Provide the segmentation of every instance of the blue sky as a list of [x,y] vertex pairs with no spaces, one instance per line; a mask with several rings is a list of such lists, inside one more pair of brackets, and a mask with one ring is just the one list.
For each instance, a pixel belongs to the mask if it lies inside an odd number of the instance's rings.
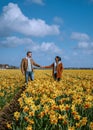
[[1,0],[0,3],[0,64],[6,64],[20,66],[21,59],[25,57],[26,57],[26,52],[30,50],[33,54],[32,55],[34,60],[39,64],[44,65],[48,65],[54,62],[54,59],[56,55],[57,55],[61,56],[64,67],[93,67],[93,0],[17,0]]

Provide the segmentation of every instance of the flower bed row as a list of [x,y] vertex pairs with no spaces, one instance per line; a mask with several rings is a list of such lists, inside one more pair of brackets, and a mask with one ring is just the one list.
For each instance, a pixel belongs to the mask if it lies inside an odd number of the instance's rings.
[[[12,122],[7,122],[7,129],[18,130],[93,130],[93,79],[93,70],[65,70],[63,74],[62,80],[59,82],[54,81],[52,77],[51,76],[51,71],[45,71],[37,70],[39,71],[35,71],[35,79],[33,82],[29,81],[28,85],[27,85],[25,90],[21,93],[21,96],[16,98],[17,99],[20,107],[14,111],[12,113]],[[21,85],[24,81],[24,79],[21,75],[22,81],[20,79]],[[18,82],[17,85],[19,86]]]

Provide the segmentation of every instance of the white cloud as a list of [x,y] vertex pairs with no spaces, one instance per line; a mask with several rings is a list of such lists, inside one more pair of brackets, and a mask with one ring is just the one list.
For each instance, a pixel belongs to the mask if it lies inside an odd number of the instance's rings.
[[83,33],[73,32],[71,35],[71,39],[81,41],[88,41],[90,38],[87,34]]
[[47,52],[50,53],[58,53],[58,54],[62,53],[61,49],[52,42],[44,42],[40,45],[41,44],[35,44],[31,47],[33,51]]
[[78,45],[79,49],[80,48],[86,49],[89,48],[89,43],[87,42],[79,42]]
[[[90,41],[90,37],[85,33],[83,33],[73,32],[71,35],[71,39],[74,39],[78,41],[77,47],[74,49],[78,50],[77,49],[81,51],[83,52],[81,53],[88,54],[93,54],[93,42]],[[72,55],[76,55],[78,54],[74,54]]]
[[31,1],[33,3],[41,5],[44,5],[44,0],[28,0]]
[[76,56],[79,54],[77,52],[73,52],[73,55]]
[[79,49],[83,50],[81,51],[88,54],[93,54],[93,42],[79,42],[78,45],[78,49]]
[[59,24],[63,24],[64,22],[62,18],[57,16],[54,17],[54,22],[58,23]]
[[69,56],[64,55],[63,58],[63,59],[68,60],[70,60]]
[[6,5],[3,9],[3,12],[1,16],[0,17],[0,36],[4,36],[4,35],[6,36],[7,34],[7,36],[12,33],[14,32],[23,34],[29,36],[33,36],[42,37],[48,35],[56,35],[60,33],[59,28],[59,26],[57,25],[50,25],[46,24],[46,22],[44,20],[40,19],[34,19],[36,18],[30,19],[23,14],[17,4],[11,3],[9,3],[7,7]]
[[25,44],[33,44],[33,41],[29,38],[19,38],[15,36],[10,36],[12,37],[6,37],[4,40],[0,41],[0,46],[9,47],[14,47]]
[[51,42],[42,42],[41,44],[39,43],[35,43],[34,40],[33,42],[31,38],[21,38],[14,36],[10,36],[12,37],[7,37],[4,39],[0,41],[0,46],[7,47],[16,47],[22,45],[24,45],[25,44],[27,49],[31,48],[32,51],[39,52],[37,51],[41,52],[52,53],[61,54],[62,52],[62,51],[55,43]]
[[88,0],[91,2],[93,2],[93,0]]

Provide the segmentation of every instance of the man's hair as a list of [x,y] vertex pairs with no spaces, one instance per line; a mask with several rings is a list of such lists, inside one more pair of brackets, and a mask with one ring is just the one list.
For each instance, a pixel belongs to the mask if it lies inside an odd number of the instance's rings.
[[28,50],[27,55],[30,53],[31,53],[33,52],[29,51]]

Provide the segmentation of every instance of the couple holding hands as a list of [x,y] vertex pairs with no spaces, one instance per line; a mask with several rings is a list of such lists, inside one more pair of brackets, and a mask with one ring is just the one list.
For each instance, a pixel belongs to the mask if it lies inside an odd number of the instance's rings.
[[33,52],[29,51],[28,50],[26,58],[23,58],[21,62],[21,70],[22,72],[25,76],[25,82],[28,83],[29,76],[31,80],[34,80],[34,77],[33,66],[35,66],[39,67],[43,69],[44,68],[52,68],[53,72],[53,76],[54,80],[60,81],[63,70],[63,65],[61,61],[61,58],[58,56],[55,57],[55,62],[48,66],[40,66],[39,64],[35,63],[33,59],[32,58],[32,53]]

